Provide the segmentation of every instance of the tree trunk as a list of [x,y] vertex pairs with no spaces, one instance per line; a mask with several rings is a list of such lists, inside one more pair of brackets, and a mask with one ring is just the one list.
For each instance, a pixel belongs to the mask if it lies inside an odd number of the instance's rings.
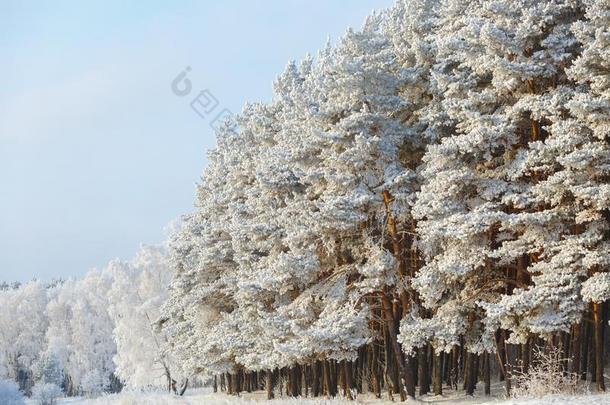
[[355,384],[358,393],[367,393],[370,391],[369,384],[369,370],[368,366],[369,358],[368,353],[369,355],[368,345],[360,348],[359,353],[359,357],[353,374],[355,379]]
[[396,358],[393,353],[393,346],[391,342],[390,332],[389,332],[387,323],[384,323],[384,338],[385,374],[387,381],[387,389],[390,394],[396,394],[401,392],[400,385],[400,379],[396,362]]
[[[407,274],[407,264],[403,252],[403,248],[400,237],[398,233],[398,229],[392,210],[393,198],[389,191],[385,190],[382,194],[386,210],[388,235],[389,235],[392,246],[393,254],[398,264],[398,275],[403,282]],[[409,307],[409,299],[404,289],[398,293],[402,306],[402,311],[405,315]],[[395,317],[395,319],[400,319],[400,317]]]
[[451,373],[452,377],[451,376],[452,382],[452,386],[456,391],[458,388],[459,381],[460,359],[460,347],[456,345],[456,346],[453,347],[452,354],[452,369]]
[[324,393],[327,398],[329,398],[332,396],[331,387],[331,380],[330,373],[331,375],[330,365],[328,360],[325,360],[322,362],[323,366],[323,371],[324,389]]
[[433,387],[434,395],[442,395],[442,363],[443,357],[442,353],[434,353],[433,370]]
[[596,368],[596,361],[595,357],[596,353],[595,348],[595,332],[593,323],[592,319],[591,329],[589,339],[589,349],[587,354],[589,358],[588,357],[588,362],[589,372],[591,377],[590,382],[596,382],[597,377]]
[[586,381],[587,379],[587,373],[589,366],[589,350],[590,344],[589,346],[591,331],[591,327],[590,322],[583,322],[582,326],[583,330],[583,334],[581,348],[581,364],[580,368],[581,372],[581,380]]
[[466,357],[465,374],[465,378],[464,378],[466,393],[471,396],[474,394],[474,390],[476,385],[477,375],[476,377],[475,362],[475,354],[467,352]]
[[229,395],[233,395],[235,394],[234,381],[233,375],[231,373],[227,373],[227,383],[228,393]]
[[499,331],[497,335],[497,342],[498,340],[497,349],[497,359],[500,366],[500,372],[499,381],[504,381],[506,377],[505,373],[507,361],[505,344],[505,331]]
[[418,375],[419,395],[426,395],[430,391],[430,387],[428,381],[428,372],[427,345],[418,349]]
[[273,371],[271,370],[267,370],[266,375],[266,387],[267,399],[269,400],[274,398],[274,392],[273,387],[274,389],[274,384]]
[[338,376],[339,378],[338,366],[336,360],[331,360],[330,364],[331,374],[331,382],[332,396],[337,396],[339,392],[338,389]]
[[370,372],[373,389],[376,398],[381,398],[381,384],[379,372],[379,360],[378,362],[379,349],[378,345],[372,342],[371,347],[372,354],[370,364]]
[[338,384],[341,390],[343,397],[347,397],[347,388],[345,380],[345,371],[344,362],[342,359],[338,364]]
[[602,320],[603,318],[602,303],[592,303],[593,308],[594,334],[595,356],[595,371],[597,387],[598,391],[605,391],[605,385],[603,373],[604,369],[603,360],[603,326]]
[[451,388],[452,385],[451,375],[452,361],[452,352],[448,352],[450,353],[443,353],[443,378],[444,384]]
[[183,383],[179,392],[179,395],[182,396],[183,396],[188,386],[189,379],[187,377]]
[[[400,380],[399,386],[400,390],[401,400],[405,400],[407,396],[415,398],[415,381],[413,375],[412,361],[410,356],[405,356],[404,361],[401,349],[396,338],[398,329],[396,320],[400,319],[393,316],[392,306],[387,289],[386,287],[382,294],[382,304],[390,334],[390,339]],[[388,190],[382,192],[387,216],[387,227],[391,242],[394,256],[398,264],[398,273],[400,278],[403,283],[403,287],[399,292],[399,298],[402,305],[402,316],[406,315],[410,306],[410,300],[405,289],[407,288],[406,280],[407,266],[403,249],[397,226],[392,210],[393,197]],[[413,273],[417,265],[417,257],[416,252],[412,249],[411,256]]]
[[480,355],[476,354],[473,356],[475,357],[473,378],[472,382],[473,386],[473,391],[476,390],[476,386],[479,380],[480,366]]
[[316,397],[320,395],[319,373],[320,369],[320,363],[319,361],[315,361],[312,366],[312,394],[315,398]]
[[561,332],[560,336],[562,345],[562,357],[561,366],[564,376],[569,372],[569,366],[570,352],[569,350],[571,337],[569,333],[565,332]]
[[573,325],[572,344],[572,351],[571,355],[572,361],[572,367],[571,372],[577,375],[580,375],[580,365],[581,357],[580,359],[581,349],[581,323]]
[[352,393],[351,363],[345,360],[341,360],[341,369],[343,373],[342,383],[342,387],[345,398],[346,396],[350,400],[354,400]]
[[292,367],[290,371],[291,389],[291,396],[294,397],[299,397],[301,394],[300,386],[299,382],[300,378],[300,367],[301,366],[297,365]]
[[525,344],[520,345],[520,356],[522,371],[524,374],[528,373],[529,369],[529,365],[530,339],[528,338]]
[[382,304],[390,340],[395,360],[400,377],[401,393],[401,400],[404,395],[415,398],[415,385],[412,370],[410,356],[405,356],[405,364],[403,364],[402,357],[402,351],[397,340],[396,329],[396,324],[393,317],[392,306],[386,291],[382,296]]
[[505,353],[506,357],[505,370],[505,382],[506,396],[510,396],[512,385],[512,370],[511,359],[510,354],[508,349],[505,344]]
[[483,355],[484,363],[483,368],[484,366],[484,383],[485,385],[484,390],[485,395],[489,396],[491,393],[491,378],[490,373],[491,375],[490,366],[491,366],[490,361],[490,353],[485,352]]
[[353,393],[354,383],[354,375],[353,362],[351,361],[347,361],[346,364],[346,383],[348,391],[348,399],[354,399]]

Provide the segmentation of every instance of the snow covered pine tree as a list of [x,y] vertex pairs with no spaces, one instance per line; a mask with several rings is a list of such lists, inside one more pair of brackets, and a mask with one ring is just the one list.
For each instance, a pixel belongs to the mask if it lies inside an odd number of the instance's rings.
[[[262,387],[261,371],[265,371],[269,399],[285,380],[289,395],[337,395],[339,384],[347,397],[369,389],[380,396],[383,388],[404,398],[428,392],[431,380],[438,395],[444,383],[473,392],[481,373],[488,393],[493,369],[510,385],[511,370],[527,371],[534,347],[560,346],[575,370],[591,377],[603,390],[604,334],[610,290],[608,230],[609,189],[608,8],[607,1],[399,1],[392,9],[370,16],[361,32],[349,30],[339,44],[288,68],[276,81],[274,102],[247,106],[234,128],[224,128],[201,183],[198,202],[185,230],[176,236],[174,255],[179,266],[164,317],[179,351],[198,371],[221,375],[231,393]],[[594,322],[582,324],[590,312]],[[587,362],[590,346],[595,361]]]

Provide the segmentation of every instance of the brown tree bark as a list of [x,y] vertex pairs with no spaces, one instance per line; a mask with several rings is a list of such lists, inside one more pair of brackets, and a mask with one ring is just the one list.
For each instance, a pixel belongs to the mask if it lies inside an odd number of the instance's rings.
[[330,365],[328,360],[324,360],[322,363],[323,373],[323,379],[324,393],[327,398],[329,398],[332,396],[331,387],[331,380],[330,373],[331,375]]
[[508,348],[505,348],[506,355],[505,372],[505,382],[506,396],[510,396],[511,391],[512,387],[512,370],[511,357]]
[[393,317],[391,302],[386,291],[386,293],[382,294],[382,305],[384,313],[391,346],[400,378],[401,398],[402,400],[404,395],[414,398],[415,396],[415,385],[412,370],[410,356],[405,356],[405,364],[403,364],[402,357],[402,351],[397,340],[396,329],[396,324]]
[[388,324],[384,321],[383,325],[384,359],[384,367],[383,374],[385,378],[386,387],[391,399],[393,394],[398,394],[401,392],[400,383],[400,379],[397,366],[390,335],[388,328]]
[[425,346],[418,349],[418,375],[419,395],[423,395],[427,394],[430,390],[428,375],[429,371],[428,369],[427,346]]
[[290,389],[290,395],[293,397],[298,397],[301,395],[300,384],[300,366],[296,365],[292,367],[291,367],[289,371]]
[[581,356],[580,358],[581,350],[581,323],[574,325],[572,329],[572,348],[571,353],[572,365],[571,372],[577,375],[580,375],[580,368]]
[[273,371],[271,370],[267,370],[266,375],[266,387],[267,399],[269,400],[274,398],[274,382]]
[[359,353],[359,357],[356,364],[354,371],[353,369],[354,383],[358,393],[368,393],[370,390],[369,382],[370,384],[370,370],[368,364],[370,360],[369,355],[369,344],[360,348]]
[[302,365],[301,368],[301,395],[305,396],[306,399],[309,395],[309,366],[307,365]]
[[[588,355],[588,369],[590,376],[590,382],[597,382],[596,362],[595,355],[596,355],[595,344],[595,329],[593,320],[591,323],[591,327],[589,339],[588,350],[587,357]],[[590,315],[593,316],[593,314]]]
[[433,389],[434,395],[442,395],[442,371],[443,357],[444,357],[442,353],[434,353],[433,370]]
[[234,379],[233,375],[231,373],[227,373],[227,391],[229,395],[233,395],[235,394]]
[[491,355],[487,352],[483,354],[483,358],[484,364],[483,363],[484,382],[485,386],[484,388],[484,392],[487,396],[491,395],[491,372],[490,367],[491,369],[490,359]]
[[312,394],[315,398],[316,397],[320,395],[320,363],[319,361],[315,361],[312,366]]
[[591,326],[590,322],[585,321],[582,325],[583,332],[581,348],[581,364],[580,368],[581,372],[581,380],[586,381],[587,379],[587,373],[589,366],[589,349],[588,351],[591,333]]
[[569,372],[570,346],[571,337],[570,333],[566,332],[561,332],[560,337],[561,337],[562,351],[562,357],[561,366],[565,376]]
[[341,360],[341,368],[343,372],[343,377],[342,382],[344,394],[349,400],[353,400],[352,389],[352,380],[351,363],[345,360]]
[[337,396],[338,394],[338,369],[337,364],[335,360],[331,360],[330,362],[331,376],[331,384],[332,396]]
[[461,351],[460,347],[456,345],[452,351],[452,387],[456,390],[458,389],[460,370],[460,357]]
[[253,374],[248,372],[249,373],[244,373],[244,390],[249,393],[253,392],[252,391],[252,382]]
[[506,377],[505,366],[507,362],[505,346],[505,332],[500,330],[497,334],[497,351],[496,353],[498,362],[500,366],[500,373],[499,380],[504,381]]
[[602,303],[593,303],[592,308],[594,327],[595,362],[595,371],[597,387],[598,391],[605,391],[605,385],[603,373],[604,369],[603,360],[603,325],[602,321],[603,317],[602,307]]
[[[382,292],[382,305],[386,321],[390,335],[390,341],[394,355],[396,367],[400,378],[399,387],[402,401],[408,396],[414,398],[415,396],[415,384],[410,356],[405,356],[404,361],[402,351],[397,340],[397,336],[398,326],[394,316],[393,306],[387,288]],[[393,199],[388,190],[382,192],[387,215],[387,226],[392,246],[394,256],[398,264],[398,273],[401,279],[403,285],[399,292],[399,298],[402,305],[401,312],[403,316],[406,315],[410,306],[410,301],[405,289],[406,285],[405,279],[407,271],[407,265],[396,223],[393,215],[391,206]]]
[[466,356],[465,375],[464,379],[466,394],[472,396],[475,390],[477,377],[475,367],[475,357],[476,355],[470,352],[467,352]]
[[530,361],[530,340],[528,337],[527,342],[519,346],[520,354],[520,358],[522,370],[523,373],[528,373],[529,369]]
[[344,362],[343,360],[338,363],[338,384],[343,395],[343,397],[347,397],[347,388],[345,380],[345,371]]
[[239,395],[239,394],[242,390],[241,373],[242,372],[238,371],[233,375],[233,381],[235,389],[235,393]]
[[370,368],[371,380],[373,388],[374,393],[376,398],[381,398],[381,379],[379,373],[379,348],[377,344],[376,344],[374,340],[371,344],[371,350],[372,354],[371,355]]

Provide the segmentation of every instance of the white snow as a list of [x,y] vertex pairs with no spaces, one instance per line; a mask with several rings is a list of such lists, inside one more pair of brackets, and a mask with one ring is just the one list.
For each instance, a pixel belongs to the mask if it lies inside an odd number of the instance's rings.
[[[74,398],[69,398],[59,401],[57,405],[247,405],[258,404],[281,405],[354,405],[359,404],[380,405],[401,404],[399,401],[392,402],[386,397],[382,399],[376,399],[370,396],[360,396],[354,401],[342,399],[279,398],[269,401],[264,398],[264,393],[260,392],[249,394],[244,393],[239,397],[211,393],[206,390],[193,390],[182,398],[171,394],[155,392],[143,393],[129,392],[101,397],[96,399]],[[461,392],[450,391],[447,395],[437,396],[424,396],[415,401],[411,400],[403,403],[478,405],[492,404],[497,405],[610,405],[610,393],[575,396],[550,396],[542,398],[528,399],[505,399],[479,396],[471,397],[466,396]],[[31,400],[27,405],[36,405]]]

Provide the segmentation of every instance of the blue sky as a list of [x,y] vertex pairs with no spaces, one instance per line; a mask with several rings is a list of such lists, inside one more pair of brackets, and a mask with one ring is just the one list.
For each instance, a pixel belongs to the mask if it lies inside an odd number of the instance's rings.
[[394,0],[281,0],[175,1],[0,1],[0,216],[0,280],[23,281],[33,278],[78,277],[94,267],[101,267],[114,258],[131,258],[141,243],[155,244],[165,239],[167,224],[192,209],[195,186],[206,163],[204,152],[214,146],[214,134],[208,123],[189,108],[190,97],[178,97],[171,92],[170,83],[187,65],[194,93],[209,88],[222,107],[239,113],[244,102],[270,100],[272,82],[290,59],[298,59],[321,48],[329,35],[336,40],[348,26],[359,27],[370,10],[389,7]]

